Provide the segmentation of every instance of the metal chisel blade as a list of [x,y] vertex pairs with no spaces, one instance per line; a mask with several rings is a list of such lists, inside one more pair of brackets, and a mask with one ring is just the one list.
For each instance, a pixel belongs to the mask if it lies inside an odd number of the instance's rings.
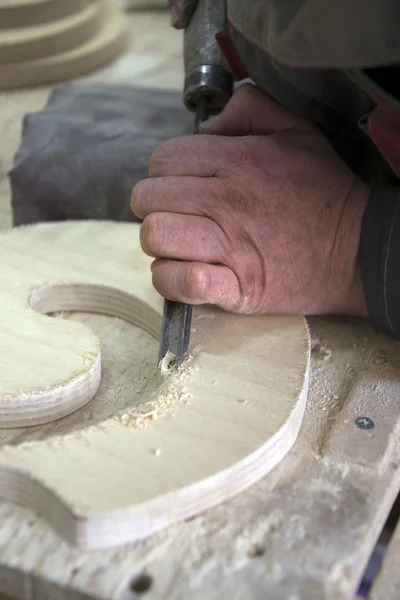
[[[192,315],[192,305],[165,300],[164,305],[158,361],[159,368],[164,369],[175,368],[179,369],[188,351],[190,336],[190,330]],[[198,134],[200,125],[204,121],[208,118],[207,101],[199,102],[196,114],[194,130],[194,134]]]
[[183,360],[187,353],[190,337],[190,329],[192,314],[192,306],[187,304],[165,300],[164,307],[158,364],[165,368],[179,368]]

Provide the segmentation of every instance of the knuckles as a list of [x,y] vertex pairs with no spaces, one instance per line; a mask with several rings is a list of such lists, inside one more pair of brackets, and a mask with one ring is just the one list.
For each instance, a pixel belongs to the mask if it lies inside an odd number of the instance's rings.
[[186,149],[186,140],[189,138],[181,137],[173,138],[166,141],[159,145],[150,156],[148,169],[149,177],[156,177],[160,175],[168,175],[168,167],[172,159],[175,161]]

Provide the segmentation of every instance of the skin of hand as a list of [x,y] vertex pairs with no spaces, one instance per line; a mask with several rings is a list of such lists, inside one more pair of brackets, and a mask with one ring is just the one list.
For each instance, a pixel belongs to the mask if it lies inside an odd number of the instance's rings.
[[137,184],[133,190],[131,207],[134,213],[143,220],[141,227],[141,242],[144,252],[155,259],[152,265],[153,284],[160,294],[169,299],[190,304],[214,304],[228,311],[239,313],[344,314],[367,316],[358,258],[362,219],[370,190],[342,161],[316,127],[289,112],[251,84],[245,84],[238,89],[223,112],[202,125],[203,134],[169,140],[156,149],[150,160],[149,178]]
[[198,0],[168,0],[168,7],[170,11],[171,17],[171,25],[177,29],[182,29],[186,27],[189,23],[195,9]]

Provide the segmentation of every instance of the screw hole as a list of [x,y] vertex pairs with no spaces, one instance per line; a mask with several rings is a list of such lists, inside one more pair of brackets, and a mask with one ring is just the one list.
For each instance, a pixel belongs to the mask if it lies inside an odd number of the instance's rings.
[[152,577],[149,575],[144,573],[139,575],[132,580],[130,584],[130,590],[139,595],[141,595],[145,593],[151,588],[153,581]]
[[376,426],[374,422],[371,418],[364,416],[357,418],[355,422],[358,428],[364,430],[368,430],[372,429]]

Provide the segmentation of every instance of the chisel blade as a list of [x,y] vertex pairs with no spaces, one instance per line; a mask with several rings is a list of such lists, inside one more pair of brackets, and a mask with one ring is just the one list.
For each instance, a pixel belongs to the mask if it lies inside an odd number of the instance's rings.
[[[164,305],[158,361],[159,368],[163,371],[173,368],[179,369],[188,351],[190,336],[190,330],[192,315],[192,306],[187,304],[165,300]],[[209,115],[207,108],[207,99],[199,102],[196,113],[194,129],[194,134],[198,134],[201,123],[207,119]]]
[[188,351],[190,336],[190,329],[192,314],[192,306],[187,304],[165,300],[162,324],[159,355],[158,360],[159,367],[163,370],[174,368],[179,369]]

